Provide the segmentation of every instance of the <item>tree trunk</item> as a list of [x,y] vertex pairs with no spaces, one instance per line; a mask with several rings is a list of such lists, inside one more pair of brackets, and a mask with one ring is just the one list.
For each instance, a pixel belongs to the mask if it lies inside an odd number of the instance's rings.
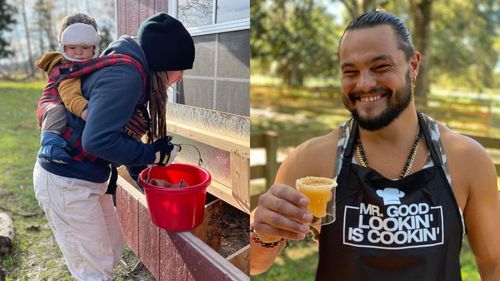
[[52,11],[54,7],[50,1],[49,2],[44,4],[48,6],[47,7],[46,22],[45,23],[44,30],[46,34],[46,39],[47,37],[48,41],[49,50],[52,51],[56,50],[57,47],[56,42],[57,42],[55,38],[56,38],[55,33],[53,27],[53,22]]
[[304,76],[301,71],[297,70],[293,70],[292,72],[291,81],[291,86],[303,86],[304,78]]
[[372,10],[376,8],[375,4],[376,4],[374,0],[364,0],[362,4],[362,9],[363,7],[362,13],[364,13]]
[[370,11],[377,7],[375,5],[376,0],[341,0],[348,12],[350,17],[350,20],[352,20],[363,13]]
[[25,0],[21,0],[22,8],[22,16],[24,25],[26,41],[27,42],[28,60],[28,75],[29,77],[33,77],[34,73],[34,64],[32,50],[31,44],[30,37],[29,27],[27,19],[25,3]]
[[12,248],[14,236],[13,223],[11,218],[5,213],[0,213],[0,254],[2,254],[6,253]]
[[[43,19],[39,18],[39,27],[38,31],[39,37],[39,54],[40,58],[44,53],[45,51],[45,44],[44,39],[45,39],[42,20]],[[42,16],[40,15],[39,15],[40,17]]]
[[278,70],[282,77],[283,83],[283,84],[287,85],[291,85],[292,75],[291,71],[290,70],[287,66],[284,66],[280,69],[282,70]]
[[350,18],[350,20],[354,19],[358,14],[359,16],[359,8],[358,3],[357,1],[341,0],[342,4],[343,3],[347,10],[349,14]]
[[430,28],[431,22],[431,16],[432,0],[419,0],[421,1],[411,0],[411,13],[414,25],[414,33],[415,43],[414,43],[416,50],[420,52],[421,56],[419,74],[416,83],[415,95],[419,97],[425,97],[430,91],[430,83],[428,75],[428,71],[430,67],[430,56],[431,32]]

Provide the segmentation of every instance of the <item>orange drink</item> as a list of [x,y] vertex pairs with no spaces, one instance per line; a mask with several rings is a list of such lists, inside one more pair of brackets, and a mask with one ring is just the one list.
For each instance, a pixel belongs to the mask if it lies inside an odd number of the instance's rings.
[[330,215],[334,215],[327,211],[327,206],[329,202],[332,198],[332,189],[337,186],[336,182],[332,179],[323,177],[314,177],[313,176],[301,178],[296,180],[296,188],[301,192],[308,198],[310,202],[307,208],[311,212],[314,217],[321,218],[325,217],[328,213]]

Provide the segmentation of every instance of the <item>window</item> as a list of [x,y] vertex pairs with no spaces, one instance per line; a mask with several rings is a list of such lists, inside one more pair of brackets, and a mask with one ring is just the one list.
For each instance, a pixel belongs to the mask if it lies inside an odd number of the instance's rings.
[[250,63],[249,54],[250,14],[250,0],[170,0],[168,10],[170,14],[177,17],[186,27],[193,38],[196,48],[196,58],[192,69],[185,72],[183,82],[177,86],[178,93],[174,96],[172,91],[169,92],[169,100],[179,104],[245,116],[249,116],[249,87],[250,83],[249,74]]
[[178,18],[187,28],[192,27],[197,27],[212,24],[213,20],[213,10],[214,0],[178,0]]
[[192,36],[209,34],[232,31],[241,30],[250,28],[250,0],[178,0],[170,10],[177,14],[177,18],[182,22],[190,32]]
[[216,19],[216,23],[228,22],[240,19],[249,18],[250,0],[218,0],[217,3]]

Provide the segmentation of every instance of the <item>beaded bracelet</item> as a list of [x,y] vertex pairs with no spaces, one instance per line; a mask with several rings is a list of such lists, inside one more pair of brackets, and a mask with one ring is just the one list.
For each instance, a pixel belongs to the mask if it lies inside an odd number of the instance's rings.
[[252,224],[250,228],[251,234],[251,239],[256,243],[263,247],[268,248],[273,248],[278,246],[282,244],[284,240],[284,238],[281,238],[280,240],[273,242],[263,242],[258,236],[255,230],[253,225]]

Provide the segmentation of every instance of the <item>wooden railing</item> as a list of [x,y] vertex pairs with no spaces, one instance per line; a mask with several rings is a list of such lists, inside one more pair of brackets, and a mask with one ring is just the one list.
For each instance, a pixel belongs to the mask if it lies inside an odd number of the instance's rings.
[[249,213],[250,211],[249,191],[248,190],[250,157],[248,139],[244,141],[234,139],[220,134],[216,134],[210,131],[173,122],[168,119],[167,124],[170,133],[182,136],[198,142],[206,144],[229,153],[231,181],[229,187],[212,177],[212,182],[207,191],[244,212]]
[[[288,147],[294,147],[309,139],[329,133],[331,129],[325,130],[306,131],[296,132],[281,132],[269,131],[251,134],[251,148],[264,148],[266,152],[266,163],[263,165],[259,165],[251,166],[250,179],[266,178],[266,186],[274,182],[274,178],[281,163],[277,159],[279,148]],[[480,143],[484,148],[500,149],[500,139],[468,135]],[[500,174],[500,164],[495,164],[497,174]]]

